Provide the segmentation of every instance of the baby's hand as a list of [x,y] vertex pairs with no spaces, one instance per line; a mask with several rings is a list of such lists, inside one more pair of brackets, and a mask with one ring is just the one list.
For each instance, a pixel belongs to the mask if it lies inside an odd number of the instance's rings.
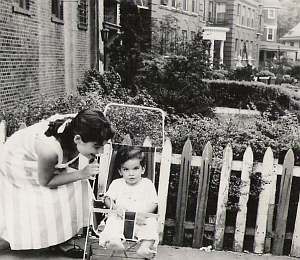
[[125,209],[122,207],[117,207],[115,208],[117,216],[121,218],[125,217],[124,216]]
[[146,217],[142,216],[141,215],[137,213],[136,216],[136,224],[141,225],[146,225]]

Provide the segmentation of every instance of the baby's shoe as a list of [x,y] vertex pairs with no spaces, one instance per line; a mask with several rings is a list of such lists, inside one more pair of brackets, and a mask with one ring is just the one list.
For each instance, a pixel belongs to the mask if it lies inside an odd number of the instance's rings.
[[107,242],[107,240],[102,238],[101,236],[99,239],[99,245],[100,247],[104,247],[105,249]]
[[117,251],[124,251],[125,249],[124,244],[123,246],[122,240],[118,238],[119,239],[112,239],[108,241],[107,242],[106,247],[109,249]]
[[136,252],[137,254],[138,255],[146,259],[152,259],[156,256],[157,252],[156,250],[149,248],[141,246]]

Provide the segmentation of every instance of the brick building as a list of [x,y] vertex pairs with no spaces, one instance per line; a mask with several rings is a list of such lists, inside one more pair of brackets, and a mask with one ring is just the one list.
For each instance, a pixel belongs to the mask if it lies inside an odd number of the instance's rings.
[[65,1],[55,0],[50,1],[38,0],[2,0],[0,3],[0,109],[7,109],[17,105],[18,101],[24,99],[28,99],[33,101],[41,94],[45,95],[49,97],[54,97],[74,92],[82,79],[84,72],[88,69],[97,65],[97,39],[96,16],[95,12],[97,3],[95,0]]
[[[283,57],[291,58],[293,60],[297,60],[297,54],[299,51],[299,47],[284,43],[286,41],[282,41],[283,43],[279,43],[277,34],[278,28],[277,29],[278,20],[278,14],[282,6],[278,0],[263,0],[262,13],[262,31],[261,40],[259,44],[260,46],[260,55],[259,59],[261,67],[267,66],[271,62],[281,59]],[[297,33],[297,26],[296,28],[296,35]]]

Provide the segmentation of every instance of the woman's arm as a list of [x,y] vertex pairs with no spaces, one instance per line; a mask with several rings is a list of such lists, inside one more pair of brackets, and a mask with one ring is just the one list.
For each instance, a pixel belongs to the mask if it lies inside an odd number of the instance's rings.
[[87,179],[99,173],[99,164],[90,164],[80,170],[77,170],[70,172],[67,171],[68,168],[64,169],[56,169],[55,166],[58,161],[58,155],[54,149],[51,146],[47,145],[43,142],[38,142],[36,146],[38,157],[38,177],[39,183],[43,186],[49,187],[50,188],[54,188],[58,186],[70,183],[80,180]]

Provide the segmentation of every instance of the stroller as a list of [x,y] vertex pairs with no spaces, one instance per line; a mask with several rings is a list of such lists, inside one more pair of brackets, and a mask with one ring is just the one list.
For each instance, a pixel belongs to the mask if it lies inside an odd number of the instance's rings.
[[[106,207],[104,201],[104,194],[112,181],[120,176],[114,166],[116,154],[118,150],[122,146],[133,146],[130,138],[126,136],[122,143],[112,143],[105,145],[104,152],[99,159],[101,173],[97,177],[92,183],[94,195],[92,206],[90,210],[90,215],[84,250],[84,259],[91,259],[95,256],[101,256],[101,259],[109,259],[138,258],[143,259],[136,254],[136,250],[139,244],[139,242],[135,235],[136,221],[138,217],[153,217],[158,219],[159,215],[159,211],[151,213],[131,212],[125,211],[123,215],[123,234],[125,238],[125,250],[122,252],[108,249],[99,245],[99,240],[104,227],[107,216],[109,214],[116,213],[111,209]],[[145,155],[146,161],[145,173],[142,177],[149,178],[154,184],[157,180],[155,171],[157,152],[161,151],[161,147],[152,147],[149,139],[147,137],[142,145],[134,146],[140,148]],[[124,109],[128,108],[159,113],[162,119],[161,126],[162,131],[161,136],[162,143],[163,145],[165,140],[164,133],[164,123],[165,113],[161,109],[141,106],[113,103],[109,103],[105,108],[104,113],[107,116],[108,111],[113,107]]]

